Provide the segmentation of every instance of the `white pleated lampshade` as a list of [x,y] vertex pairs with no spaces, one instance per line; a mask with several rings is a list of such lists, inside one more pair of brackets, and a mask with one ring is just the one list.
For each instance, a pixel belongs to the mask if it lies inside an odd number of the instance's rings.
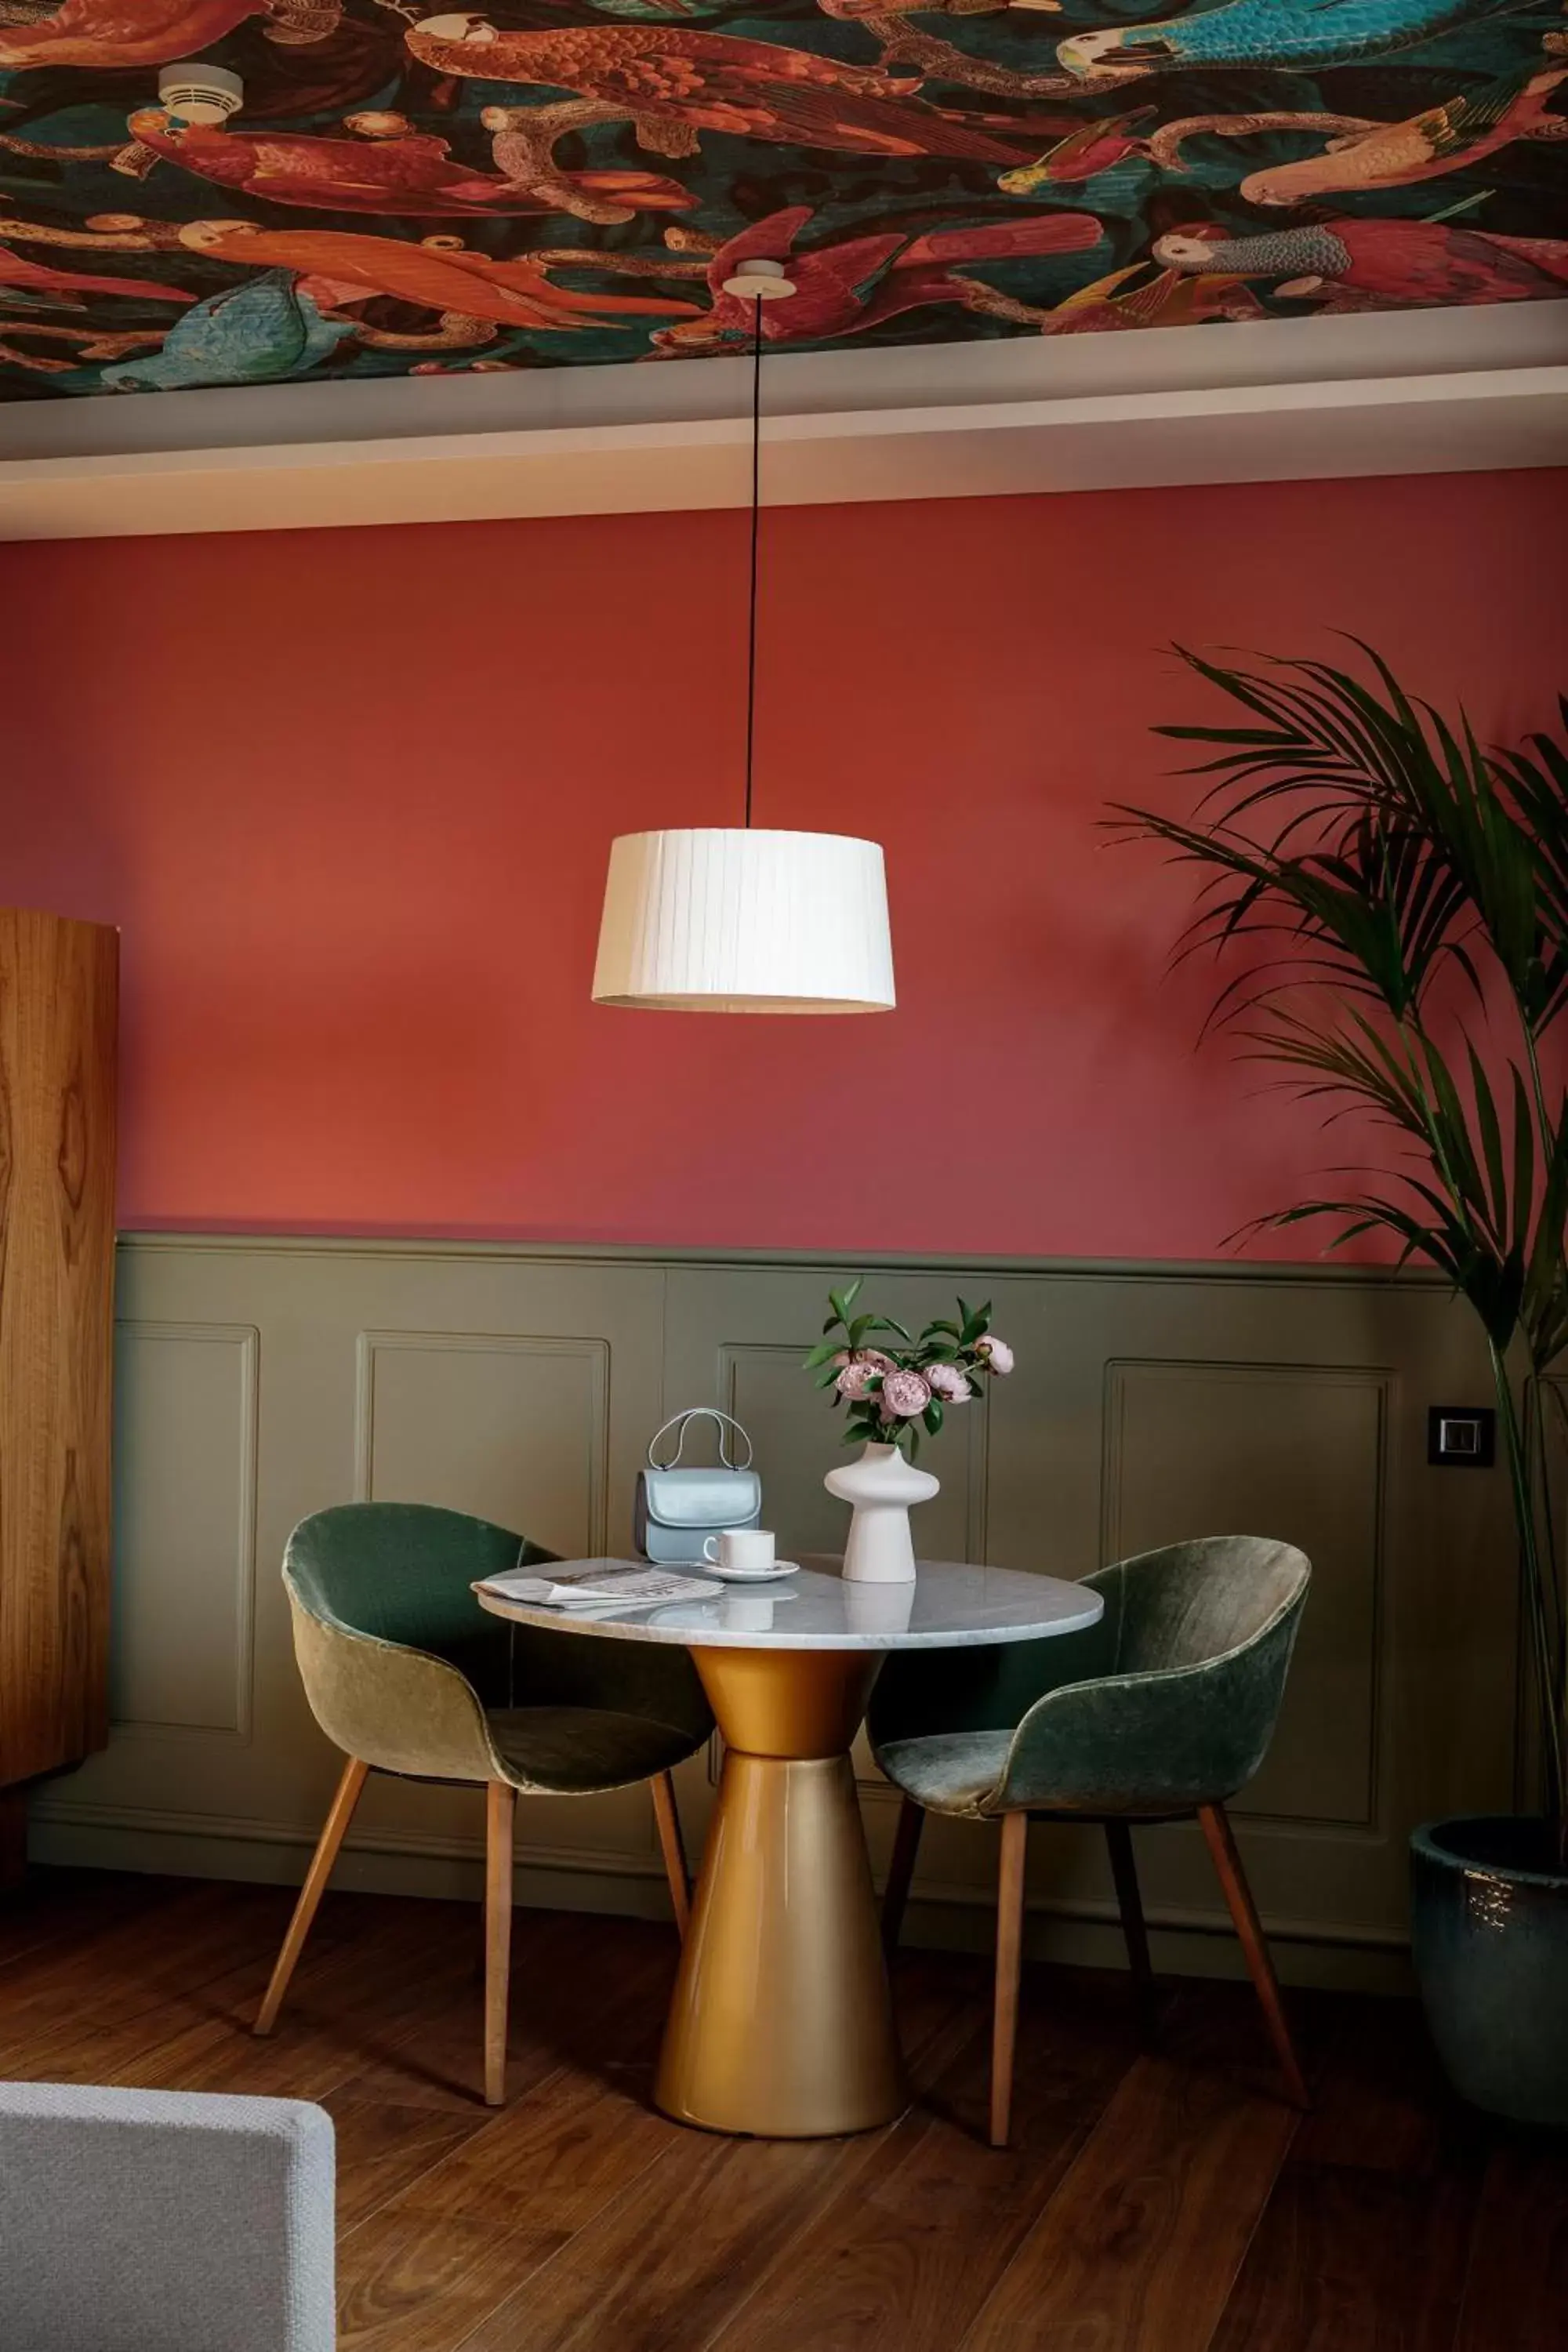
[[662,830],[617,837],[612,846],[593,992],[596,1003],[644,1009],[760,1013],[846,1013],[891,1010],[895,997],[883,856],[879,844],[838,835],[758,829]]

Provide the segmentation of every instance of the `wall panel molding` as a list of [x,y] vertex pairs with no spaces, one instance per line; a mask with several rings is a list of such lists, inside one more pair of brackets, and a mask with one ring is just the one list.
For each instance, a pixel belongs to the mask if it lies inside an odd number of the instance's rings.
[[[661,1418],[688,1402],[726,1402],[756,1424],[767,1517],[787,1547],[833,1548],[843,1520],[820,1482],[840,1454],[836,1419],[798,1370],[840,1264],[810,1256],[446,1241],[151,1235],[122,1240],[119,1491],[126,1711],[106,1752],[38,1794],[35,1850],[52,1858],[275,1879],[300,1875],[335,1772],[300,1691],[277,1561],[298,1517],[356,1493],[435,1500],[493,1516],[561,1549],[626,1547],[636,1470]],[[1484,1344],[1436,1280],[1380,1269],[865,1258],[887,1311],[920,1321],[982,1282],[1019,1368],[929,1451],[944,1491],[921,1515],[926,1551],[1077,1577],[1117,1554],[1193,1533],[1252,1530],[1302,1542],[1319,1567],[1279,1742],[1239,1815],[1249,1872],[1290,1974],[1315,1981],[1387,1983],[1405,1931],[1405,1832],[1418,1818],[1510,1801],[1516,1714],[1516,1654],[1507,1496],[1496,1475],[1458,1479],[1425,1466],[1426,1406],[1487,1393]],[[518,1826],[521,1896],[657,1914],[662,1902],[647,1803],[632,1790],[614,1799],[543,1801]],[[469,1893],[479,1834],[466,1792],[376,1780],[342,1866],[345,1885]],[[1029,1899],[1038,1948],[1114,1959],[1103,1840],[1055,1828],[1031,1839]],[[1172,1966],[1230,1969],[1223,1910],[1197,1839],[1180,1829],[1139,1832],[1146,1900]],[[917,1934],[984,1948],[990,1934],[997,1855],[988,1826],[932,1821],[911,1914]],[[857,1761],[874,1862],[884,1866],[897,1807],[863,1750]],[[679,1778],[689,1841],[700,1844],[712,1794],[701,1758]]]
[[[1109,1560],[1205,1531],[1275,1535],[1286,1522],[1313,1564],[1313,1584],[1297,1647],[1281,1731],[1259,1780],[1235,1809],[1252,1819],[1337,1830],[1376,1830],[1380,1816],[1378,1776],[1386,1510],[1386,1436],[1392,1374],[1379,1370],[1268,1359],[1115,1360],[1106,1364],[1100,1551]],[[1294,1778],[1281,1766],[1303,1712],[1336,1726],[1333,1758],[1306,1757]]]
[[111,1719],[116,1738],[249,1741],[253,1727],[259,1329],[252,1324],[121,1318],[116,1321],[116,1482],[111,1625]]
[[[523,1532],[594,1558],[607,1547],[610,1348],[604,1339],[442,1331],[369,1330],[360,1333],[356,1349],[355,1446],[356,1499],[445,1499],[441,1471],[419,1470],[419,1458],[396,1465],[377,1462],[377,1369],[410,1371],[410,1358],[452,1359],[493,1387],[498,1363],[525,1374],[520,1388],[530,1395],[526,1426],[552,1455],[553,1475],[567,1473],[574,1451],[579,1474],[561,1522],[549,1525],[535,1513]],[[541,1413],[558,1404],[563,1367],[579,1374],[584,1391],[577,1412],[551,1413],[551,1426],[540,1429]],[[508,1506],[514,1482],[504,1476],[491,1508],[472,1498],[459,1505],[511,1524],[516,1505]],[[443,1431],[430,1426],[428,1386],[418,1401],[419,1437],[440,1443]],[[453,1402],[458,1412],[473,1402],[473,1382]],[[513,1466],[519,1474],[540,1470],[542,1465],[521,1457]],[[456,1473],[465,1497],[476,1494],[461,1469]],[[519,1426],[519,1456],[525,1457],[524,1429]],[[413,1433],[405,1428],[402,1449],[405,1452]],[[412,1495],[403,1493],[412,1475]]]

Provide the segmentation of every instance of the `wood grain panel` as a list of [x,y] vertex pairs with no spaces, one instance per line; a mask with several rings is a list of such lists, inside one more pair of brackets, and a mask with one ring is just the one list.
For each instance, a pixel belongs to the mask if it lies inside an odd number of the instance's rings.
[[1475,2182],[1453,2171],[1408,2179],[1383,2171],[1290,2163],[1281,2172],[1209,2352],[1451,2352],[1475,2204]]
[[118,935],[110,929],[34,912],[0,910],[0,1786],[78,1760],[107,1739],[110,1455],[110,1326],[112,1293]]
[[963,2352],[1075,2352],[1079,2346],[1115,2347],[1117,2352],[1206,2352],[1258,2217],[1267,2202],[1298,2119],[1292,2110],[1239,2090],[1215,2073],[1147,2058],[1138,2062],[1112,2099],[1083,2151],[961,2343]]
[[111,1711],[116,1726],[224,1732],[242,1737],[249,1733],[256,1544],[256,1423],[259,1337],[254,1328],[138,1322],[120,1324],[116,1335],[117,1415],[114,1554],[115,1620],[111,1655]]
[[1384,1548],[1384,1431],[1387,1381],[1377,1372],[1300,1365],[1122,1361],[1106,1367],[1104,1556],[1113,1559],[1202,1534],[1243,1533],[1278,1537],[1299,1545],[1313,1561],[1313,1584],[1299,1636],[1284,1706],[1270,1755],[1237,1811],[1337,1825],[1368,1825],[1375,1814],[1380,1585]]
[[1568,2151],[1560,2136],[1500,2134],[1487,2168],[1454,2352],[1560,2352],[1568,2330]]
[[[761,2282],[755,2303],[714,2340],[715,2352],[952,2352],[968,2321],[1008,2264],[1083,2145],[1133,2058],[1131,2017],[1119,1988],[1088,1975],[1062,1982],[1049,2001],[1028,2005],[1021,2030],[1012,2147],[1003,2155],[986,2144],[991,2036],[982,2025],[860,2173],[851,2178]],[[969,2015],[984,2009],[983,1981]]]

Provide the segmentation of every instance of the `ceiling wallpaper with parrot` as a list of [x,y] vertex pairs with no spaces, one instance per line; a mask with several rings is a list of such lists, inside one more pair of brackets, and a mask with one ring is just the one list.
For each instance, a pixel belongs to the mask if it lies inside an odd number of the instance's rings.
[[[663,363],[747,348],[758,320],[767,349],[817,349],[1089,331],[1568,296],[1568,16],[1550,0],[492,0],[482,14],[407,0],[0,0],[0,395],[13,399],[613,362]],[[226,121],[187,120],[159,68],[195,61],[239,76],[244,95]],[[796,295],[759,308],[722,289],[742,257],[788,257]]]

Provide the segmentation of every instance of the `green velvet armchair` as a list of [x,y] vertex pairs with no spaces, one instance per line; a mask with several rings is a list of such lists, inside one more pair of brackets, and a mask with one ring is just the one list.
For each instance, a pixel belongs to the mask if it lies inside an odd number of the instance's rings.
[[327,1509],[303,1520],[289,1539],[283,1568],[301,1678],[316,1721],[348,1759],[255,2025],[257,2034],[269,2033],[369,1771],[484,1786],[487,1790],[485,2099],[500,2105],[504,2090],[515,1796],[596,1794],[647,1780],[678,1928],[686,1929],[689,1892],[670,1771],[707,1740],[713,1720],[687,1652],[510,1625],[483,1612],[469,1587],[478,1580],[554,1556],[488,1521],[429,1506],[363,1502]]
[[868,1723],[878,1764],[904,1796],[883,1913],[889,1950],[896,1944],[926,1811],[1002,1823],[991,2120],[993,2144],[1008,2139],[1022,1929],[1026,1833],[1030,1819],[1089,1821],[1104,1825],[1131,1969],[1146,2013],[1152,1979],[1131,1826],[1197,1816],[1216,1869],[1292,2101],[1305,2105],[1307,2092],[1225,1806],[1258,1769],[1272,1736],[1310,1573],[1306,1557],[1283,1542],[1232,1536],[1183,1543],[1111,1565],[1085,1580],[1106,1601],[1098,1625],[1053,1642],[890,1655],[872,1696]]

